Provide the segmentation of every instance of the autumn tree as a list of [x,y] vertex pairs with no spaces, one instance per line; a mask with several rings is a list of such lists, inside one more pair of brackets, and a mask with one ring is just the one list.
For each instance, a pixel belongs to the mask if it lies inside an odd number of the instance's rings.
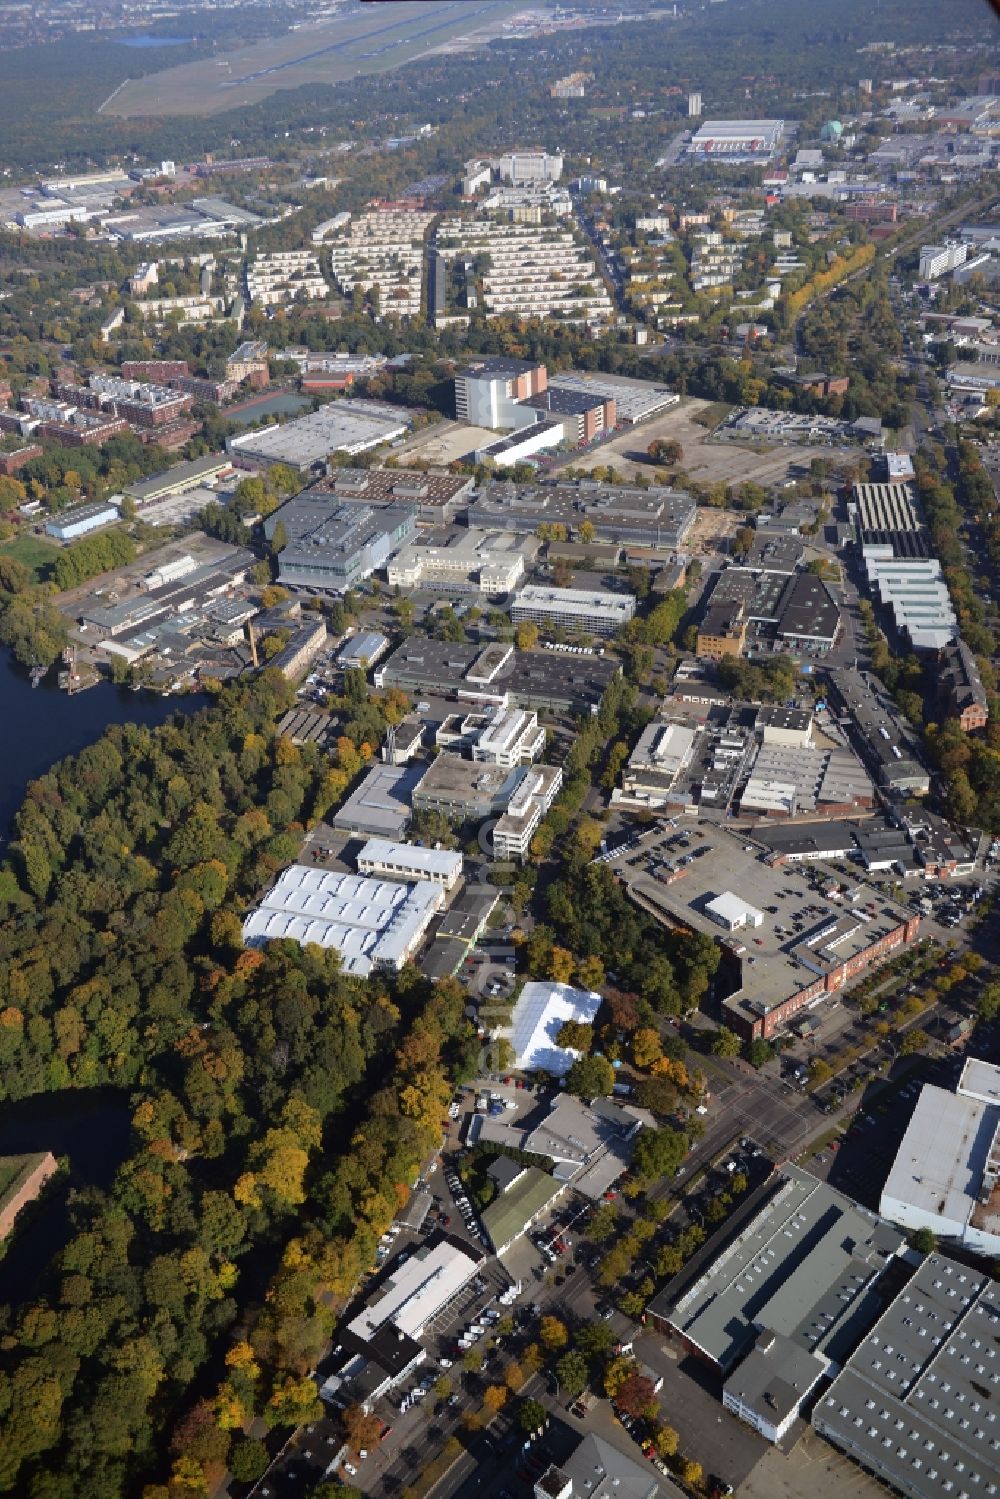
[[550,1352],[556,1352],[567,1347],[569,1340],[569,1336],[565,1323],[556,1317],[550,1315],[542,1318],[539,1327],[539,1337],[544,1347]]

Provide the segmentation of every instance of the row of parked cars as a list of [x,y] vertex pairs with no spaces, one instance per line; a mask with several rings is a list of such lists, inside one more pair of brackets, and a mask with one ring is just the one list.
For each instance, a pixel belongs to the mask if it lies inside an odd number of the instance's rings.
[[461,1214],[467,1231],[485,1244],[485,1236],[476,1214],[467,1195],[464,1185],[453,1167],[447,1165],[444,1172],[445,1178],[455,1204]]

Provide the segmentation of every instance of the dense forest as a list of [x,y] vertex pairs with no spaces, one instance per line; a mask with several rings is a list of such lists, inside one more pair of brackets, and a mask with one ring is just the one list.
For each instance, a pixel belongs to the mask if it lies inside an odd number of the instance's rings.
[[450,1078],[472,1070],[475,1045],[457,985],[429,986],[411,969],[393,983],[346,979],[334,953],[277,942],[262,952],[242,948],[240,918],[249,898],[297,853],[301,824],[324,813],[348,780],[311,746],[299,749],[274,734],[274,718],[291,700],[283,679],[267,674],[252,684],[228,688],[210,710],[159,728],[119,727],[30,786],[0,878],[0,1089],[4,1098],[112,1084],[132,1100],[132,1148],[109,1193],[71,1187],[69,1240],[44,1272],[29,1303],[2,1311],[0,1350],[0,1490],[109,1499],[157,1476],[175,1493],[199,1491],[222,1475],[232,1437],[256,1412],[271,1426],[292,1425],[316,1407],[315,1385],[305,1378],[332,1330],[336,1306],[373,1258],[375,1243],[406,1197],[423,1154],[436,1142]]

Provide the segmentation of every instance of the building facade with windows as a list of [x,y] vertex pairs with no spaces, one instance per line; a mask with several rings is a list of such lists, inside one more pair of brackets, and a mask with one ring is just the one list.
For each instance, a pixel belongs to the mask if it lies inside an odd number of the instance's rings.
[[529,621],[551,629],[610,637],[635,616],[636,595],[546,587],[529,584],[516,595],[511,607],[511,618],[514,623]]

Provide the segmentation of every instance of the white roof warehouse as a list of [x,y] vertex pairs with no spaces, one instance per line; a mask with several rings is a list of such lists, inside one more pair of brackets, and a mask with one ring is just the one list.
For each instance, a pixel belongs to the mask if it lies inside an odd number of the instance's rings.
[[378,968],[399,969],[415,954],[433,917],[444,904],[444,887],[427,879],[411,882],[389,881],[320,870],[297,864],[286,869],[270,892],[244,922],[243,937],[246,944],[254,947],[282,937],[340,950],[344,971],[363,978]]

